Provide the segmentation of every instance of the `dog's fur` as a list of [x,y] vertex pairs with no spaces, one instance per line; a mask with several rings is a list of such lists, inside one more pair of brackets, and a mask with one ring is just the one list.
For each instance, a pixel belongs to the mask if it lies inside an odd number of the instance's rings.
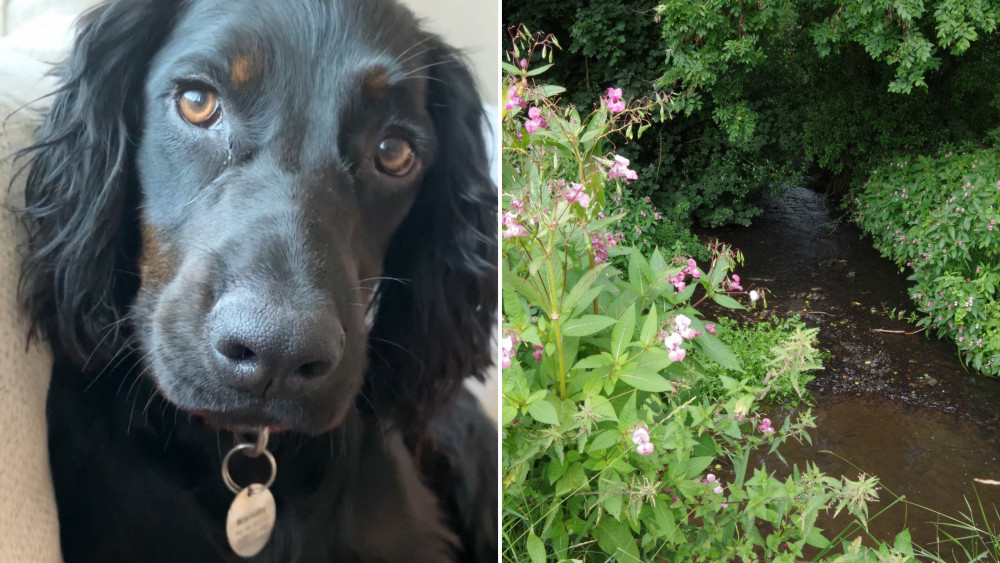
[[[68,60],[58,69],[61,82],[36,143],[23,152],[28,161],[24,218],[29,233],[20,292],[36,332],[50,341],[56,360],[48,405],[50,450],[65,561],[236,561],[223,532],[231,494],[220,478],[221,458],[238,439],[234,432],[268,425],[279,472],[272,488],[278,505],[277,528],[257,561],[491,561],[496,559],[496,432],[477,404],[461,387],[464,377],[482,374],[491,362],[490,337],[496,310],[496,188],[489,179],[480,106],[470,74],[453,49],[420,29],[411,12],[390,0],[113,0],[86,14]],[[181,99],[217,94],[219,113],[202,125],[182,116]],[[241,485],[267,479],[267,464],[237,455],[231,469]],[[401,153],[409,167],[391,167]]]

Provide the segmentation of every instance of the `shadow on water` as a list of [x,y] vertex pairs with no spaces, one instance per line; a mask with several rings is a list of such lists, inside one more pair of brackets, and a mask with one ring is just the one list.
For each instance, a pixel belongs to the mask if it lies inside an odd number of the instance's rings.
[[[832,475],[857,478],[860,469],[880,477],[884,487],[912,502],[955,517],[967,510],[963,495],[975,503],[974,478],[1000,480],[1000,441],[997,433],[1000,410],[1000,383],[965,370],[951,343],[913,333],[915,326],[890,318],[889,309],[913,311],[904,274],[872,248],[871,240],[846,221],[835,223],[836,209],[820,194],[799,186],[768,203],[764,215],[749,228],[729,227],[702,231],[698,234],[729,243],[743,252],[746,266],[738,271],[746,289],[766,287],[768,310],[753,312],[754,317],[800,315],[807,325],[820,328],[819,347],[830,354],[810,387],[816,402],[812,410],[817,419],[813,447],[789,443],[781,450],[790,464],[812,461]],[[888,541],[905,527],[909,527],[915,543],[928,547],[935,540],[934,513],[899,503],[871,523],[871,533]],[[993,504],[1000,506],[1000,486],[975,483],[989,515]],[[881,490],[879,503],[870,507],[871,515],[879,512],[893,497]]]

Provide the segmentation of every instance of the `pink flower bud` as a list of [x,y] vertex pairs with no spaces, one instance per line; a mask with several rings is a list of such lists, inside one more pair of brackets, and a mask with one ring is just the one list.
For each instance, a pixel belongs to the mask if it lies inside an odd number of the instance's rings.
[[649,435],[647,430],[643,427],[639,427],[633,432],[632,439],[633,443],[637,445],[647,443],[649,442]]

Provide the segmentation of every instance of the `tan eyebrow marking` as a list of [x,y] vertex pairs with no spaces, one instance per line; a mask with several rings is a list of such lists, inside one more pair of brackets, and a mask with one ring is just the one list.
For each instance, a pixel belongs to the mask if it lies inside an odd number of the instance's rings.
[[374,97],[381,96],[390,85],[390,82],[388,70],[382,66],[375,66],[367,71],[363,77],[362,83],[365,94]]
[[255,70],[252,59],[246,55],[238,55],[232,62],[230,68],[230,78],[232,83],[237,86],[243,86],[249,83]]

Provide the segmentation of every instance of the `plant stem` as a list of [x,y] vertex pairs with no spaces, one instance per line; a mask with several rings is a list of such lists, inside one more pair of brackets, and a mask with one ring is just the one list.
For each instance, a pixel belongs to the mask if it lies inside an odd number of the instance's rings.
[[565,400],[567,396],[566,378],[563,354],[563,345],[560,324],[558,317],[552,319],[553,325],[553,333],[555,338],[557,350],[558,373],[559,389],[559,395],[561,399]]

